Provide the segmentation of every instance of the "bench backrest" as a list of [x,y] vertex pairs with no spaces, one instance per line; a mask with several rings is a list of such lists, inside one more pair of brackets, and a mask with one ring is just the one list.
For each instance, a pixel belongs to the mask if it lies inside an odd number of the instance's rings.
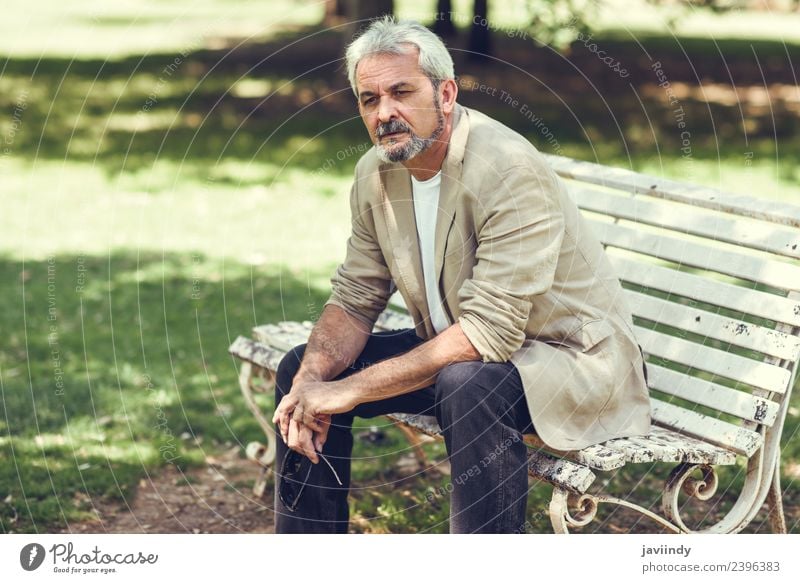
[[800,206],[736,195],[556,156],[547,156],[552,167],[566,180],[571,194],[601,240],[623,284],[636,327],[636,334],[646,354],[654,422],[750,457],[766,442],[771,431],[780,435],[800,353]]

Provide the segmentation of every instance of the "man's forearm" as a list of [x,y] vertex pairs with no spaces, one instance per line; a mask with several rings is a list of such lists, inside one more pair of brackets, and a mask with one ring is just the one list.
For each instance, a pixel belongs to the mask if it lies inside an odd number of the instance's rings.
[[480,360],[481,356],[474,347],[457,323],[430,340],[401,355],[381,361],[357,373],[335,383],[358,403],[380,400],[411,392],[433,384],[440,370],[449,364],[464,361]]
[[351,316],[343,309],[335,305],[329,304],[324,309],[309,338],[302,361],[295,378],[320,381],[329,381],[337,376],[355,361],[362,351],[371,332],[364,323]]

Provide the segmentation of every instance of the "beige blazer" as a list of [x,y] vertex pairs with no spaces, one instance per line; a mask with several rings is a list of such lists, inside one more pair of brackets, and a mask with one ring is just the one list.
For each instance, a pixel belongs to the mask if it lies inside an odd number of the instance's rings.
[[[520,135],[480,112],[457,105],[449,148],[444,162],[435,235],[435,269],[444,309],[451,323],[458,322],[485,362],[513,362],[519,370],[533,423],[539,437],[550,447],[561,450],[577,449],[613,438],[648,434],[650,423],[650,407],[640,351],[633,335],[631,315],[624,302],[622,289],[603,248],[568,195],[564,184],[533,145]],[[420,338],[435,336],[429,317],[414,215],[410,174],[400,163],[380,163],[373,148],[360,159],[351,193],[352,229],[345,259],[331,279],[332,293],[328,303],[337,305],[371,326],[396,288],[402,294]]]

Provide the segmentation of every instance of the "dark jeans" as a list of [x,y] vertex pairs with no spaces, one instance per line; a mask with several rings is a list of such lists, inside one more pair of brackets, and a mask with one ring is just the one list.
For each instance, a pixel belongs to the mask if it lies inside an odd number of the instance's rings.
[[[277,440],[275,506],[275,533],[347,533],[349,519],[348,496],[353,439],[351,430],[354,417],[370,418],[396,412],[435,415],[442,430],[451,466],[451,487],[450,533],[504,533],[524,531],[528,485],[526,448],[521,434],[534,432],[519,374],[512,363],[487,363],[472,361],[450,364],[441,370],[434,385],[393,398],[360,404],[348,413],[333,415],[328,437],[322,451],[336,470],[343,484],[339,486],[327,464],[322,460],[314,466],[295,512],[288,511],[277,495],[280,484],[280,466],[288,449],[279,435]],[[406,352],[423,341],[409,329],[372,334],[355,364],[343,373],[341,378],[383,359]],[[288,352],[278,367],[276,383],[276,404],[288,393],[304,352],[305,344]]]

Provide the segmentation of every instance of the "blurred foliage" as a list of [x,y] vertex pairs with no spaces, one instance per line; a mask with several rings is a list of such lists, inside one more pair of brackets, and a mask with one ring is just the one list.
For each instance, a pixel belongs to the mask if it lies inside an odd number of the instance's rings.
[[526,0],[527,8],[530,18],[529,31],[536,44],[549,45],[562,50],[567,48],[581,33],[586,34],[592,30],[592,24],[598,15],[599,3],[595,0]]

